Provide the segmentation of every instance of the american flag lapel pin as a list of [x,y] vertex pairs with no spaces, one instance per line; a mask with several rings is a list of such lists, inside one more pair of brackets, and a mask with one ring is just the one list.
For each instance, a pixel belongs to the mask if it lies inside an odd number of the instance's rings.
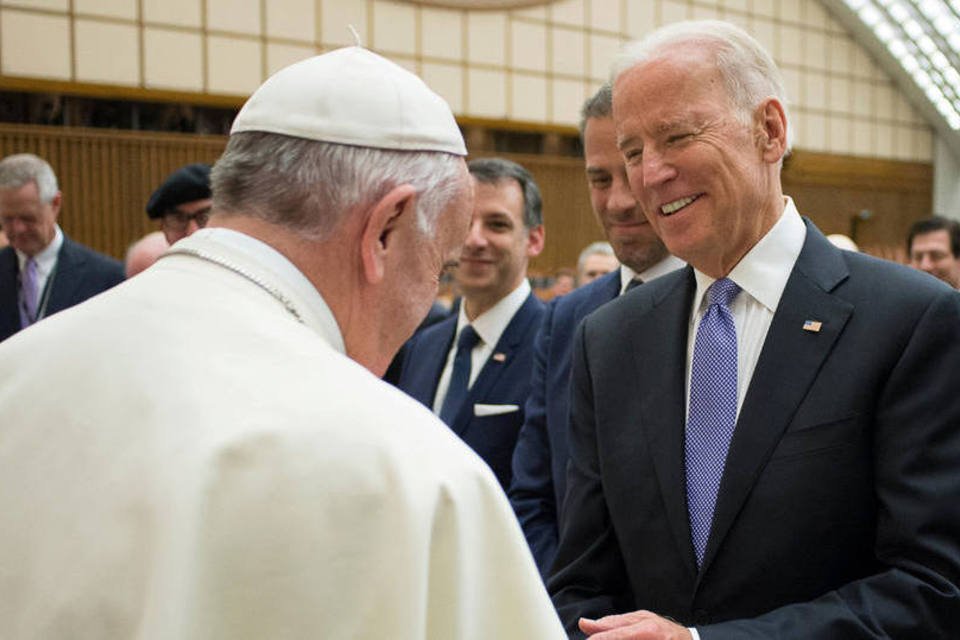
[[501,352],[497,352],[492,355],[492,360],[499,363],[502,363],[506,361],[506,354]]
[[822,322],[814,320],[806,320],[803,325],[803,330],[815,333],[819,333],[822,327]]

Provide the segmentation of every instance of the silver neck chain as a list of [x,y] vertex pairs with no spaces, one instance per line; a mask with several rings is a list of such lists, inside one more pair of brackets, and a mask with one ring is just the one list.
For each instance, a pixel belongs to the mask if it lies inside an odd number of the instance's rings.
[[282,304],[289,313],[301,324],[305,323],[295,304],[290,299],[274,286],[266,282],[259,276],[235,264],[220,256],[210,254],[200,250],[188,247],[175,247],[168,250],[161,258],[173,255],[190,255],[224,267],[258,286]]

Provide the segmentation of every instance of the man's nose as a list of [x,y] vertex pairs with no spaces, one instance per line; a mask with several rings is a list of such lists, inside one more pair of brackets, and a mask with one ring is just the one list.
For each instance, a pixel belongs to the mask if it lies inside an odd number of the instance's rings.
[[618,213],[622,212],[631,211],[636,207],[637,201],[626,178],[614,181],[610,191],[607,206],[610,211]]
[[21,233],[24,228],[24,224],[21,220],[13,219],[4,223],[3,230],[8,234]]
[[676,171],[673,165],[667,160],[663,154],[654,149],[644,151],[642,162],[643,186],[654,186],[668,181],[676,176]]
[[471,222],[465,242],[466,245],[474,247],[486,245],[486,239],[483,233],[482,221]]

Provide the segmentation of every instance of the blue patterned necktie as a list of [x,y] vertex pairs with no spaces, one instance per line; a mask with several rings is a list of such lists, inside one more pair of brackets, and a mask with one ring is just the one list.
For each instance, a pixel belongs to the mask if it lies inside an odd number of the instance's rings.
[[729,446],[735,428],[737,409],[737,341],[735,325],[729,306],[741,289],[731,280],[724,278],[715,282],[708,290],[709,305],[698,326],[692,361],[688,418],[685,436],[685,465],[688,511],[692,539],[698,567],[702,564],[712,524],[715,506]]
[[23,329],[35,322],[37,318],[38,308],[38,288],[39,280],[36,261],[33,257],[29,257],[25,262],[24,269],[21,275],[21,281],[22,303],[20,308],[21,326]]
[[445,398],[442,404],[439,416],[446,424],[452,425],[467,395],[471,369],[472,351],[479,341],[479,336],[469,323],[462,329],[457,342],[457,349],[454,359],[451,377]]

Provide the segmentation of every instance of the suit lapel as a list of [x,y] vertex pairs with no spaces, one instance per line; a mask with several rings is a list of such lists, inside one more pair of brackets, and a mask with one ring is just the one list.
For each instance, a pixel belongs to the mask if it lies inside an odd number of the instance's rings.
[[619,297],[621,285],[620,274],[620,269],[603,276],[606,280],[603,284],[595,288],[586,301],[587,308],[594,309],[609,301]]
[[[708,567],[772,452],[789,424],[852,313],[852,305],[829,293],[847,277],[848,272],[839,252],[813,227],[808,224],[805,244],[787,283],[764,344],[741,410],[728,455],[714,516],[713,527],[704,558],[703,571]],[[808,319],[822,323],[819,332],[803,330]]]
[[53,279],[49,284],[51,288],[44,315],[46,316],[70,307],[76,299],[75,293],[82,283],[84,271],[83,264],[85,257],[74,249],[72,241],[65,234],[58,256]]
[[452,315],[446,319],[426,329],[414,339],[411,350],[406,354],[406,362],[401,375],[400,388],[432,410],[439,380],[448,355],[456,328],[457,316]]
[[[628,332],[631,337],[634,357],[634,371],[624,379],[631,381],[624,397],[639,397],[640,422],[651,460],[654,465],[670,528],[691,576],[696,574],[687,514],[684,471],[685,371],[688,320],[696,285],[692,270],[688,267],[678,274],[677,284],[666,290],[653,304],[658,307],[657,316],[663,323],[661,331],[652,330],[641,314],[634,314]],[[649,362],[678,363],[663,369],[649,366]]]
[[20,320],[18,308],[18,299],[17,282],[18,268],[16,252],[10,246],[0,251],[0,340],[20,330]]
[[540,303],[531,293],[510,321],[476,379],[454,421],[453,429],[458,435],[463,435],[470,423],[474,413],[474,404],[484,399],[495,384],[512,363],[513,356],[530,326],[536,317],[536,308]]
[[588,315],[604,304],[618,297],[620,290],[620,273],[619,269],[607,274],[587,286],[591,290],[574,307],[569,315],[573,320],[573,324],[569,327],[567,339],[572,342],[573,337],[581,321]]

